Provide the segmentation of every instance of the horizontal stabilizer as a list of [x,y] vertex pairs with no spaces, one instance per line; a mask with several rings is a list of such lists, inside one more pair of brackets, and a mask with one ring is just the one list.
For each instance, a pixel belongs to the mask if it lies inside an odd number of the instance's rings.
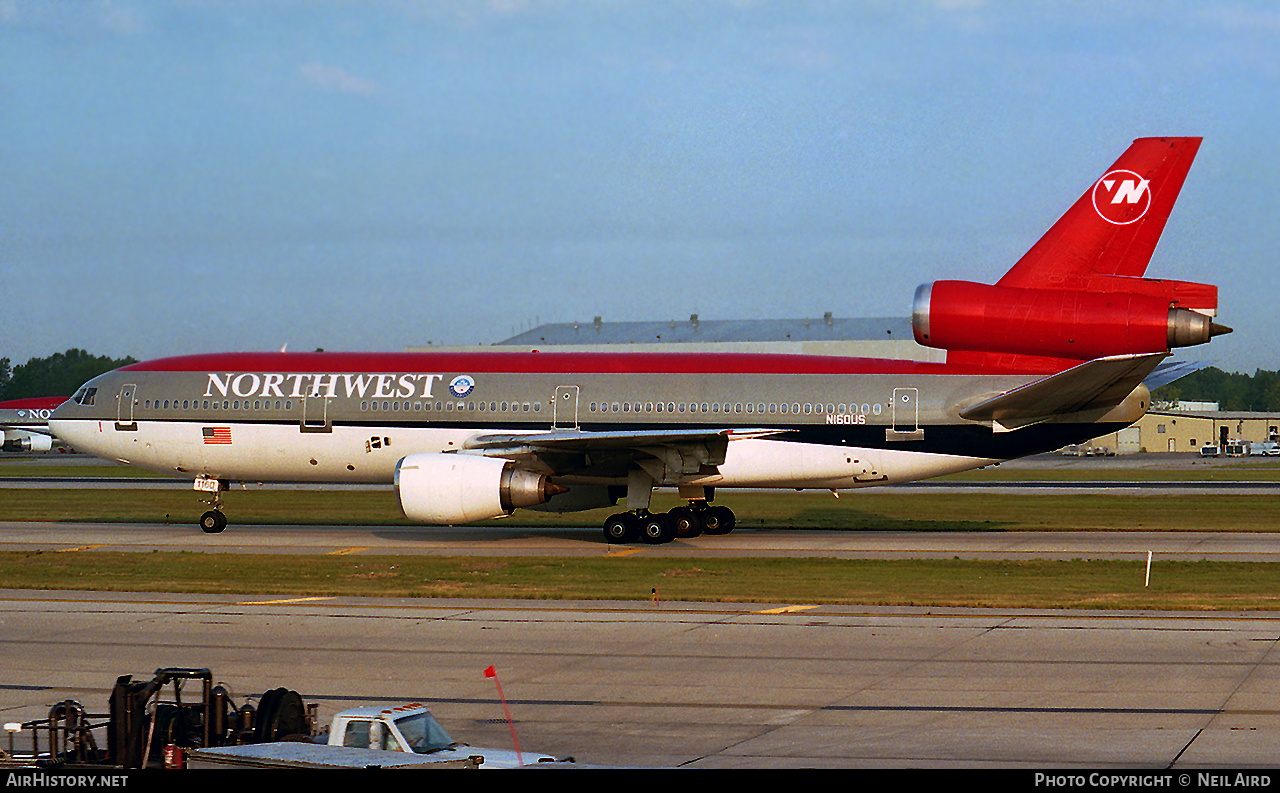
[[1060,415],[1100,409],[1107,410],[1120,404],[1167,357],[1167,353],[1121,355],[1095,359],[1004,393],[963,409],[960,414],[962,418],[977,421],[992,421],[1011,428],[1041,421]]
[[1169,384],[1200,370],[1211,366],[1211,361],[1167,361],[1158,365],[1153,372],[1144,379],[1143,384],[1153,391],[1158,388]]

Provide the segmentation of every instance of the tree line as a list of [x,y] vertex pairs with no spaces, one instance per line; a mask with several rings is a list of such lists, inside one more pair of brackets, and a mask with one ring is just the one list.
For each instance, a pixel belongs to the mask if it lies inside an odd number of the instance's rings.
[[71,349],[63,353],[59,353],[43,358],[31,358],[27,363],[12,366],[9,357],[0,358],[0,400],[7,400],[44,397],[70,396],[87,381],[98,375],[116,368],[138,362],[133,357],[114,359],[104,356],[94,356],[81,349]]
[[1222,411],[1250,411],[1273,412],[1280,411],[1280,372],[1257,369],[1252,376],[1242,373],[1226,372],[1216,367],[1209,367],[1197,371],[1163,387],[1156,389],[1152,395],[1153,401],[1173,402],[1181,400],[1217,402]]
[[[82,349],[72,349],[44,358],[32,358],[26,363],[11,367],[10,358],[0,358],[0,400],[72,395],[83,383],[104,372],[137,362],[133,357],[114,359],[104,356],[94,356]],[[1226,372],[1216,367],[1207,367],[1153,391],[1154,401],[1171,402],[1180,400],[1217,402],[1223,411],[1280,411],[1280,372],[1258,369],[1253,375]]]

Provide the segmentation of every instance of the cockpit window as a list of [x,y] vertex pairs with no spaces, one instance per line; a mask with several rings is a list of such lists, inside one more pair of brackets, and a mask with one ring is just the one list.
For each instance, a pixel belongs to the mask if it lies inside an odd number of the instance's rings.
[[84,406],[93,406],[95,402],[97,387],[86,387],[80,389],[72,399],[76,404]]

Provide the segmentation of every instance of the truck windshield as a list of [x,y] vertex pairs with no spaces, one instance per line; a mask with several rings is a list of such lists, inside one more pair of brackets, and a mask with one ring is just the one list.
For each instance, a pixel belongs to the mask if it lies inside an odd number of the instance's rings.
[[397,728],[408,742],[414,753],[430,753],[454,747],[456,744],[443,728],[429,713],[424,712],[397,719],[395,723]]

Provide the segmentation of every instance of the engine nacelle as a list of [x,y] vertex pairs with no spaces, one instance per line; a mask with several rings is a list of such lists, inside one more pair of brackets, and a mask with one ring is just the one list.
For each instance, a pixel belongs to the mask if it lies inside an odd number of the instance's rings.
[[52,451],[53,439],[49,436],[43,434],[11,431],[3,434],[3,442],[0,446],[6,451],[21,451],[44,452]]
[[1121,292],[1100,292],[1013,288],[958,281],[940,281],[918,287],[913,306],[913,329],[917,342],[925,346],[950,350],[1009,353],[1084,360],[1119,354],[1164,352],[1172,348],[1204,343],[1217,334],[1231,332],[1200,312],[1172,305],[1168,296]]
[[516,508],[545,503],[552,496],[566,489],[549,481],[546,476],[517,468],[512,460],[460,454],[421,453],[407,456],[398,462],[395,473],[395,483],[404,513],[409,519],[425,523],[450,525],[487,519],[509,514]]
[[625,486],[592,485],[574,485],[567,488],[567,492],[556,496],[545,503],[528,507],[533,511],[555,513],[564,513],[591,510],[615,506],[619,499],[626,496]]

